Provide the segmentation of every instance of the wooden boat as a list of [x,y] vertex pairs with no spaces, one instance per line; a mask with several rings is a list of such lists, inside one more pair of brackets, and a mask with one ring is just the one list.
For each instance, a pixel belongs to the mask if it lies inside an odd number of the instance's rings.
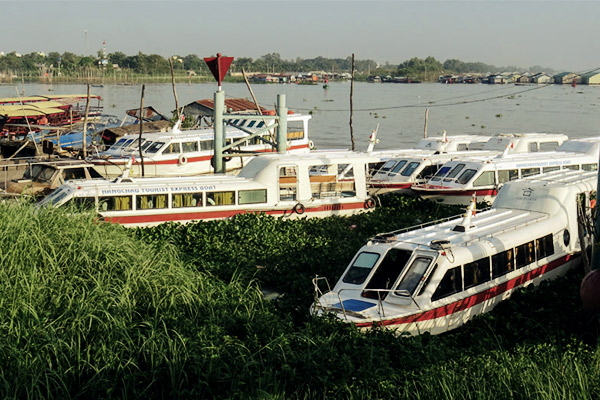
[[114,180],[99,179],[83,180],[70,180],[40,202],[39,206],[87,205],[95,209],[106,221],[118,223],[128,226],[146,226],[169,222],[187,222],[197,220],[222,219],[249,212],[262,213],[289,218],[310,217],[324,217],[334,215],[348,215],[365,211],[375,207],[375,202],[367,193],[367,165],[377,159],[366,154],[346,151],[293,154],[267,154],[251,159],[241,170],[237,176],[220,174],[180,177],[133,178],[124,176]]
[[[214,140],[214,133],[212,129],[200,129],[180,131],[177,124],[173,129],[167,132],[145,133],[142,137],[142,151],[144,170],[144,176],[179,176],[212,173],[211,160],[213,156]],[[130,172],[131,176],[142,177],[142,162],[139,156],[139,134],[131,134],[122,137],[106,151],[89,158],[90,162],[96,165],[96,171],[104,177],[119,177],[122,173],[133,154],[135,158]],[[239,143],[236,149],[249,153],[247,157],[231,157],[226,164],[227,171],[241,168],[257,153],[273,152],[273,148],[260,139],[273,135],[273,129],[267,131],[260,137],[244,140],[251,135],[247,132],[254,132],[265,127],[265,122],[260,120],[231,120],[230,122],[240,128],[228,126],[226,130],[227,144]],[[292,113],[287,116],[288,131],[287,136],[288,141],[287,146],[290,153],[307,153],[314,145],[309,138],[308,123],[312,116]]]
[[[331,313],[345,322],[354,324],[363,329],[378,326],[414,335],[426,332],[437,334],[457,328],[475,316],[489,311],[519,288],[558,276],[580,263],[588,248],[591,230],[579,230],[578,217],[593,225],[590,209],[595,202],[597,181],[597,172],[563,170],[508,183],[502,187],[491,209],[475,214],[474,201],[464,216],[424,226],[378,235],[359,250],[331,291],[325,278],[315,277],[315,301],[310,309],[313,316]],[[578,215],[578,209],[587,211]]]
[[508,154],[534,153],[555,150],[569,137],[562,134],[530,133],[523,133],[501,134],[490,137],[483,145],[479,143],[471,144],[468,151],[463,150],[466,146],[454,148],[462,150],[446,150],[442,152],[438,150],[431,154],[424,153],[418,154],[410,153],[397,156],[387,161],[372,177],[370,181],[370,186],[372,194],[381,194],[392,191],[410,192],[409,189],[416,184],[423,184],[433,177],[443,164],[453,160],[463,161],[475,156],[480,157],[493,157],[502,153]]
[[433,199],[452,204],[468,204],[472,196],[476,196],[478,202],[491,202],[498,192],[499,188],[506,182],[559,169],[580,169],[590,171],[597,170],[600,151],[600,137],[595,137],[565,141],[556,151],[531,154],[521,154],[503,155],[491,158],[483,157],[474,157],[468,160],[455,160],[445,163],[434,176],[425,183],[411,186],[411,190],[421,197]]

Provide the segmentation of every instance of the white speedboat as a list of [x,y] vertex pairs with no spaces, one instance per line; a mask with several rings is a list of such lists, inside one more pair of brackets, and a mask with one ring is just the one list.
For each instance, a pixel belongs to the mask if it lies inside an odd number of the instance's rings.
[[[143,133],[141,141],[138,134],[125,135],[105,151],[89,158],[88,161],[94,164],[97,173],[108,178],[121,176],[130,159],[134,156],[134,161],[130,171],[131,176],[142,177],[142,162],[143,164],[143,177],[200,175],[214,172],[211,162],[214,152],[214,133],[212,129],[179,130],[177,125],[168,132]],[[258,153],[274,152],[273,148],[261,139],[269,140],[274,134],[274,129],[265,130],[262,136],[246,139],[250,134],[273,124],[273,120],[245,120],[241,119],[229,121],[237,127],[228,125],[225,131],[227,144],[238,143],[235,147],[236,151],[248,152],[248,156],[240,157],[231,157],[226,160],[226,168],[229,172],[240,168]],[[309,138],[308,123],[310,115],[290,113],[287,117],[287,151],[293,154],[308,153],[314,145]]]
[[508,183],[502,187],[491,209],[475,214],[474,202],[469,208],[465,216],[411,229],[378,235],[360,249],[334,287],[330,290],[325,278],[315,278],[315,300],[310,311],[315,315],[331,313],[346,322],[364,328],[379,326],[415,335],[426,332],[437,334],[457,328],[475,316],[489,311],[519,288],[561,275],[582,260],[582,249],[587,249],[591,233],[589,229],[579,230],[578,217],[592,225],[591,209],[595,204],[597,177],[595,172],[563,170]]
[[535,153],[556,150],[568,137],[562,134],[528,133],[516,134],[501,134],[486,138],[487,142],[469,146],[468,151],[463,147],[456,147],[449,150],[437,151],[429,154],[425,153],[409,153],[398,155],[388,160],[372,177],[370,181],[370,186],[372,194],[381,194],[392,191],[399,191],[408,192],[413,185],[426,183],[446,163],[453,160],[464,161],[472,157],[493,157],[503,153],[507,155],[512,154]]
[[476,196],[478,202],[491,202],[498,192],[499,188],[505,183],[513,180],[561,169],[570,169],[592,171],[597,171],[600,152],[600,137],[593,137],[566,141],[555,151],[530,154],[503,154],[494,158],[484,157],[474,157],[464,160],[454,160],[446,162],[426,183],[418,184],[411,186],[411,190],[421,197],[433,199],[453,204],[468,204],[472,196]]
[[254,212],[290,218],[309,217],[324,217],[334,215],[348,215],[375,208],[375,200],[367,194],[367,166],[377,159],[364,153],[337,151],[296,155],[284,154],[267,154],[251,159],[236,176],[220,174],[179,177],[134,178],[125,176],[112,180],[103,179],[71,180],[61,186],[40,202],[40,206],[50,205],[63,206],[70,204],[94,208],[104,220],[130,226],[148,226],[168,222],[188,222],[198,220],[223,219],[242,213]]

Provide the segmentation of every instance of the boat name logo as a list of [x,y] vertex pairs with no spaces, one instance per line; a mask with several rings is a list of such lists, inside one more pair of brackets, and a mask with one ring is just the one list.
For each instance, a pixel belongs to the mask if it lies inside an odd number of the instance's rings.
[[517,163],[516,166],[518,168],[534,167],[543,166],[568,165],[572,164],[573,163],[569,160],[551,160],[547,161],[535,161],[531,162]]
[[529,188],[525,189],[523,189],[522,197],[531,197],[533,193],[533,189]]
[[[108,195],[131,194],[137,194],[160,193],[169,193],[169,187],[152,187],[150,188],[139,188],[117,189],[101,189],[101,195]],[[213,185],[204,185],[200,186],[187,186],[175,187],[171,188],[171,192],[186,192],[195,191],[214,190],[216,187]]]

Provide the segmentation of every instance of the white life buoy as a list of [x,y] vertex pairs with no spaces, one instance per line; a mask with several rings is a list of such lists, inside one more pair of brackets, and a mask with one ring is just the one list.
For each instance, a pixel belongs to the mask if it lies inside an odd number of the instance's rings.
[[311,140],[308,141],[309,149],[311,150],[315,149],[315,146],[313,141]]
[[186,155],[183,154],[179,156],[178,160],[178,164],[180,165],[184,165],[188,163],[188,159]]

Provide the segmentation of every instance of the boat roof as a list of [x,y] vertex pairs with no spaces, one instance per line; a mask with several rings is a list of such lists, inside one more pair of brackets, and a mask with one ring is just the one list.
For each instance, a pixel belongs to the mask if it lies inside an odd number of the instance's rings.
[[[417,229],[393,232],[376,236],[371,242],[391,243],[392,247],[401,243],[414,248],[419,247],[437,249],[437,245],[443,244],[448,247],[465,246],[475,241],[492,241],[493,236],[505,232],[512,232],[519,228],[544,219],[560,211],[564,212],[564,207],[568,194],[575,189],[577,192],[595,190],[597,185],[597,172],[561,170],[521,180],[508,182],[502,187],[491,209],[481,212],[470,218],[464,217],[454,218],[441,223],[428,226]],[[465,230],[455,228],[460,225],[466,226]]]

